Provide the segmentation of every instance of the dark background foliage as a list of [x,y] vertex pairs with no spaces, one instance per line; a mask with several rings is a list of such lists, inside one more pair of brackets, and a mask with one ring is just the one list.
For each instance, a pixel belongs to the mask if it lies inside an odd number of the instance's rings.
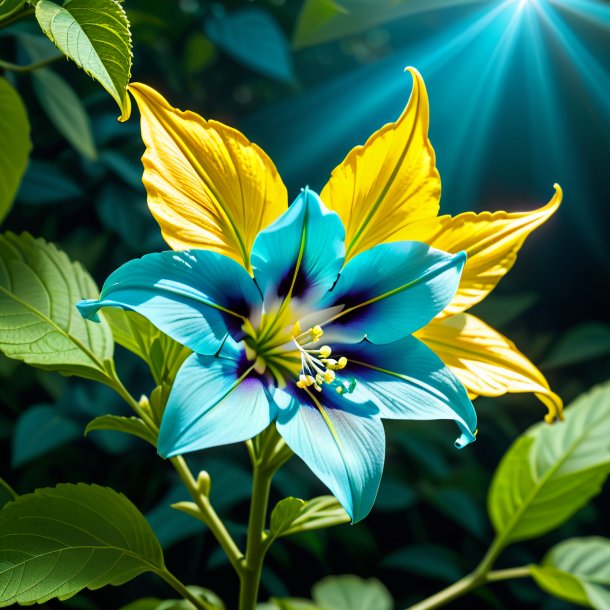
[[[610,30],[567,12],[561,16],[581,47],[545,28],[537,42],[546,48],[548,69],[538,73],[539,83],[527,79],[523,68],[535,62],[535,46],[524,31],[516,32],[509,62],[490,54],[486,72],[477,62],[486,41],[471,41],[438,66],[429,58],[447,52],[463,29],[476,26],[479,10],[492,11],[494,2],[409,15],[326,43],[293,51],[288,47],[302,3],[294,0],[228,1],[221,5],[197,0],[126,0],[134,41],[134,79],[156,86],[174,104],[239,127],[272,155],[294,196],[304,183],[318,189],[347,151],[401,111],[411,86],[401,67],[411,64],[421,68],[431,97],[431,134],[443,180],[443,213],[469,210],[530,209],[549,200],[554,180],[565,186],[565,201],[557,216],[530,238],[512,272],[478,310],[483,318],[509,336],[537,363],[566,402],[609,375],[610,353],[608,234],[610,116],[599,102],[600,91],[585,76],[592,71],[591,56],[609,82]],[[514,438],[543,415],[543,408],[532,395],[514,395],[496,399],[479,399],[480,429],[477,443],[461,452],[453,450],[453,427],[442,423],[391,422],[388,426],[387,465],[378,501],[370,517],[360,524],[295,537],[274,546],[264,577],[263,595],[308,596],[312,584],[327,574],[353,573],[382,579],[402,607],[456,580],[477,564],[493,535],[485,513],[486,491],[495,466]],[[141,442],[115,433],[95,432],[83,439],[84,424],[99,414],[127,412],[112,392],[93,384],[38,371],[4,358],[0,360],[0,473],[21,493],[62,481],[106,484],[126,493],[149,517],[167,551],[168,561],[185,582],[196,582],[215,590],[233,607],[237,583],[211,537],[186,517],[167,508],[168,501],[184,499],[172,471]],[[99,87],[64,61],[52,65],[76,90],[89,115],[97,153],[95,159],[84,158],[65,141],[43,111],[27,74],[12,77],[26,101],[31,122],[34,153],[17,202],[3,228],[19,232],[25,230],[59,243],[101,282],[111,270],[132,257],[164,247],[157,227],[147,211],[139,161],[142,152],[137,115],[125,124],[116,123],[117,107]],[[212,499],[238,539],[245,531],[249,478],[245,448],[234,445],[194,456],[190,462],[212,474]],[[509,548],[498,567],[535,562],[555,542],[573,535],[610,535],[607,518],[610,502],[607,492],[557,531],[540,539]],[[455,604],[455,608],[568,608],[567,604],[549,598],[527,580],[487,588]],[[117,608],[141,595],[169,595],[159,582],[145,576],[122,588],[83,594],[67,603],[76,608]],[[275,494],[308,497],[324,490],[296,458],[278,475]],[[141,364],[125,352],[117,359],[134,395],[151,391],[152,381]],[[37,30],[20,23],[19,36],[0,37],[0,50],[21,60]],[[222,21],[246,8],[264,15],[263,24],[235,36]],[[481,28],[497,42],[509,26],[502,23]]]

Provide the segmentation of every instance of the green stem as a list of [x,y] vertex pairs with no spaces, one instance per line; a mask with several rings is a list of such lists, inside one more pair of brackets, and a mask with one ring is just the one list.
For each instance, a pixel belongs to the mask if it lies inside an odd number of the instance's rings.
[[[243,554],[238,547],[211,504],[209,498],[198,489],[197,483],[188,465],[182,456],[169,459],[199,510],[201,519],[210,530],[226,554],[229,560],[239,575],[241,574]],[[109,384],[126,402],[132,409],[149,427],[154,433],[158,434],[158,426],[131,395],[116,375],[113,375]]]
[[464,595],[481,584],[475,580],[474,575],[468,575],[452,585],[417,604],[410,606],[408,610],[429,610],[440,607]]
[[407,610],[430,610],[441,607],[481,586],[485,584],[504,580],[527,577],[530,575],[530,568],[526,566],[519,567],[482,573],[479,566],[475,572],[466,576],[452,585],[417,604],[410,606]]
[[224,551],[236,571],[240,577],[243,570],[243,554],[236,544],[220,518],[211,504],[208,497],[202,494],[197,487],[197,483],[185,460],[182,456],[169,459],[184,484],[201,513],[202,520],[210,530]]
[[4,28],[21,19],[35,13],[35,9],[31,8],[18,7],[12,11],[3,16],[0,20],[0,28]]
[[530,566],[523,566],[519,567],[493,571],[488,574],[486,580],[489,583],[512,579],[523,578],[531,576],[531,571]]
[[254,461],[253,468],[253,476],[252,495],[248,531],[248,538],[244,568],[241,575],[241,582],[239,604],[239,610],[255,610],[257,602],[264,558],[267,548],[266,542],[265,523],[272,477],[276,470],[258,461]]
[[214,610],[213,606],[202,599],[192,594],[185,585],[166,569],[156,573],[184,598],[190,602],[193,606],[199,610]]
[[63,56],[62,54],[58,54],[37,62],[32,63],[24,65],[16,64],[2,60],[0,60],[0,68],[11,71],[16,72],[29,72],[45,66],[50,64],[62,58]]

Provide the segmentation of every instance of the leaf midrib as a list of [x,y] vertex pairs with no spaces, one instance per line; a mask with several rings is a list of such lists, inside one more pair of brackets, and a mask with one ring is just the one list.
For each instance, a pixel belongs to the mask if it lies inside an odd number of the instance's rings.
[[94,353],[87,348],[79,339],[70,334],[50,318],[49,318],[30,304],[23,300],[14,293],[8,290],[4,286],[0,286],[0,294],[4,294],[18,304],[23,307],[36,317],[49,325],[66,339],[72,343],[88,357],[105,376],[106,372],[103,364]]
[[[556,474],[559,469],[569,458],[580,444],[588,435],[592,427],[588,426],[575,440],[566,452],[536,483],[519,508],[510,520],[508,526],[498,534],[504,540],[510,540],[510,533],[516,526],[523,515],[535,500],[538,493],[542,491],[551,478]],[[569,474],[573,475],[583,471],[596,469],[602,467],[603,462],[595,467],[581,469]],[[527,458],[529,462],[531,452],[537,439],[535,439],[528,451]],[[532,469],[532,465],[530,463],[530,473]]]
[[[66,551],[84,550],[103,551],[108,551],[125,555],[138,560],[145,565],[150,567],[150,571],[158,573],[164,570],[165,564],[157,565],[146,559],[141,555],[129,550],[109,545],[100,546],[88,545],[76,545],[74,546],[68,546],[50,551],[33,555],[23,561],[13,564],[8,568],[0,570],[0,576],[3,575],[40,558],[49,556]],[[18,549],[4,548],[3,551],[10,551],[24,553]],[[39,535],[39,537],[46,538],[45,536]]]

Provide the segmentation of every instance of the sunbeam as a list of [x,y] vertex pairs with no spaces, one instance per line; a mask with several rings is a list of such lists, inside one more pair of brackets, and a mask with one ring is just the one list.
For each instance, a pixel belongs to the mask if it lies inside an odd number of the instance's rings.
[[[586,187],[603,163],[596,151],[608,151],[610,68],[597,58],[610,55],[610,43],[606,31],[610,25],[610,6],[593,0],[506,0],[494,3],[471,3],[449,13],[442,11],[433,29],[422,15],[391,24],[390,32],[396,50],[387,58],[320,85],[302,95],[254,117],[245,128],[271,150],[292,189],[306,181],[318,189],[327,181],[329,170],[347,154],[345,142],[364,141],[366,134],[398,116],[407,97],[409,84],[402,72],[406,65],[415,65],[425,76],[431,99],[431,135],[443,181],[443,211],[453,213],[494,204],[513,209],[545,200],[554,181],[563,183],[567,195],[563,213],[586,235],[583,246],[598,258],[610,254],[595,211],[601,209],[598,190]],[[582,133],[594,133],[593,142],[584,142]],[[423,27],[430,29],[428,37],[419,34]],[[590,129],[582,126],[589,120],[595,123]],[[576,109],[590,108],[590,115]],[[439,2],[433,8],[452,4]]]

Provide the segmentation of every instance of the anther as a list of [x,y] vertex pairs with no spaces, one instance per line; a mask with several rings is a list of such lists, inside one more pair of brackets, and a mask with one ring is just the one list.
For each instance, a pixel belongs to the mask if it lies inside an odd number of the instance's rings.
[[316,325],[311,329],[312,337],[312,342],[316,342],[323,336],[324,332],[321,326],[320,325]]
[[325,359],[329,358],[330,355],[332,351],[330,347],[327,345],[325,345],[320,348],[319,353],[321,357]]
[[335,375],[334,371],[330,370],[326,370],[323,376],[325,382],[330,384],[331,383],[335,380]]

